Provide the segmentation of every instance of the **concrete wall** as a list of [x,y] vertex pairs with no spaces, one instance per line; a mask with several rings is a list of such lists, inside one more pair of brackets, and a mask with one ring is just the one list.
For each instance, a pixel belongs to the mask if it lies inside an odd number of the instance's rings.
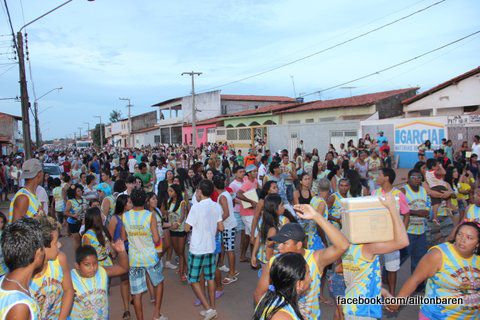
[[[216,117],[221,114],[220,101],[220,91],[215,91],[211,92],[203,93],[195,95],[195,103],[197,111],[196,116],[196,121],[204,120]],[[183,122],[190,123],[192,122],[192,96],[187,96],[182,98],[182,104]]]
[[[331,122],[308,124],[294,124],[286,125],[268,126],[267,140],[269,148],[274,152],[286,148],[291,152],[296,146],[289,144],[298,144],[299,140],[304,140],[304,147],[307,152],[311,152],[316,147],[319,151],[320,158],[323,158],[327,151],[329,146],[332,132],[344,130],[353,131],[360,131],[360,121],[333,121]],[[292,136],[296,136],[296,138],[292,138]]]
[[[197,147],[201,144],[205,144],[208,140],[208,129],[215,128],[216,128],[216,124],[211,124],[207,125],[200,125],[196,127],[197,133]],[[191,126],[185,126],[183,127],[182,128],[182,139],[183,143],[189,144],[193,141],[192,140],[191,136],[193,131]]]
[[414,96],[416,94],[416,90],[412,90],[407,92],[393,96],[383,100],[376,102],[376,111],[378,111],[379,117],[381,119],[396,117],[403,115],[403,106],[400,102],[404,100]]
[[146,131],[148,132],[137,133],[133,135],[134,145],[137,148],[150,145],[150,146],[154,146],[156,145],[155,140],[155,136],[159,136],[159,134],[160,134],[158,129],[154,129],[156,130]]
[[137,131],[143,129],[149,128],[155,126],[157,123],[157,111],[153,111],[145,113],[135,116],[131,117],[131,119],[132,131]]
[[322,118],[332,118],[336,119],[343,116],[356,116],[360,117],[364,116],[368,116],[375,113],[375,106],[359,106],[361,107],[337,108],[327,109],[311,111],[290,113],[285,113],[281,115],[280,123],[285,125],[292,121],[300,121],[300,123],[306,123],[306,119],[313,119],[314,123],[322,122],[321,121]]
[[278,103],[273,102],[251,101],[239,101],[221,100],[221,105],[225,107],[226,109],[226,115],[234,114],[235,113],[246,110],[253,110],[263,106],[278,104]]
[[410,112],[433,109],[432,116],[436,115],[448,115],[444,113],[440,113],[440,109],[449,109],[455,113],[449,114],[450,115],[462,114],[457,111],[457,107],[474,106],[480,106],[480,74],[477,74],[461,81],[459,83],[451,85],[410,104],[404,106],[404,111],[408,114]]

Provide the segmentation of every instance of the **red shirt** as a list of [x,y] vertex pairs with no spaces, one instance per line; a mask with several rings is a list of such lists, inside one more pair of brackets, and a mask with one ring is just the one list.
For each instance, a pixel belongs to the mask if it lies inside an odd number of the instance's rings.
[[[255,178],[253,182],[249,180],[247,176],[244,178],[244,182],[240,190],[244,192],[244,193],[253,189],[256,189],[258,185],[258,181]],[[254,209],[252,208],[243,208],[243,206],[241,203],[240,208],[240,215],[243,216],[253,216],[254,214]]]
[[63,161],[63,165],[64,171],[65,173],[69,173],[71,169],[71,163],[69,161],[65,161],[64,163]]

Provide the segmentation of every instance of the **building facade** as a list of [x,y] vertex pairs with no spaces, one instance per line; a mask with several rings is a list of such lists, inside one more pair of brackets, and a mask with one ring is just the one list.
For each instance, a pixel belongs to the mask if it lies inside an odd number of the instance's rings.
[[21,117],[0,112],[0,155],[6,155],[17,151],[19,148],[23,147],[23,143],[21,139],[21,135],[19,130],[19,126],[18,122],[22,120]]

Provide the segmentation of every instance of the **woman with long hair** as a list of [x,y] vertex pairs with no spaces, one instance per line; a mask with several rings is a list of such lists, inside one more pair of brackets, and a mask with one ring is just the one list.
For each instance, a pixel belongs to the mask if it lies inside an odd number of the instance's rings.
[[312,177],[308,174],[305,172],[299,176],[299,182],[297,190],[294,191],[293,198],[293,203],[294,205],[299,204],[309,204],[312,198],[312,193],[311,189],[312,185]]
[[426,140],[425,142],[418,146],[418,157],[419,161],[423,161],[425,162],[427,158],[426,156],[426,152],[429,151],[431,151],[431,144],[430,140]]
[[311,281],[309,269],[305,260],[301,254],[295,253],[284,253],[275,258],[270,269],[270,280],[272,289],[266,292],[257,305],[253,318],[255,320],[282,320],[286,319],[295,320],[303,320],[304,318],[301,313],[298,303],[299,297],[309,290]]
[[287,223],[296,222],[296,220],[288,210],[285,210],[284,204],[281,197],[277,194],[270,194],[265,199],[264,206],[262,214],[262,218],[259,222],[260,228],[259,236],[256,238],[254,248],[252,252],[252,259],[251,263],[255,268],[257,265],[257,260],[263,265],[267,263],[278,251],[274,246],[274,242],[267,239],[274,237],[280,228]]
[[[114,242],[120,239],[124,241],[125,247],[128,252],[128,241],[125,235],[126,235],[122,219],[122,215],[133,208],[133,204],[132,203],[129,195],[124,194],[120,194],[116,200],[114,215],[110,221],[108,228],[108,231],[110,235],[110,239]],[[130,289],[129,278],[128,273],[121,276],[121,284],[120,286],[122,299],[124,310],[123,319],[130,319],[130,313],[129,309],[130,301]]]
[[159,235],[162,239],[162,251],[161,255],[163,256],[171,246],[171,241],[169,229],[170,225],[168,217],[168,214],[164,214],[158,207],[158,199],[154,192],[150,192],[146,194],[145,209],[149,210],[153,214],[155,214],[157,222],[157,227]]
[[368,195],[368,191],[366,187],[362,184],[361,176],[360,175],[357,171],[353,170],[349,170],[345,171],[345,178],[349,180],[350,184],[350,196],[353,197],[359,197]]
[[250,237],[250,244],[253,245],[255,244],[255,239],[260,231],[258,223],[262,213],[264,205],[265,199],[269,194],[277,193],[279,192],[277,182],[271,180],[264,183],[259,195],[259,200],[255,208],[254,217],[252,223],[252,230],[255,230],[254,236]]
[[313,194],[314,195],[318,194],[318,183],[323,179],[327,177],[330,172],[331,171],[326,168],[326,163],[322,163],[321,161],[316,161],[313,166],[312,173],[312,186],[311,190]]
[[80,246],[81,238],[79,233],[85,214],[86,209],[88,205],[87,201],[83,197],[83,187],[78,184],[70,186],[66,193],[68,199],[65,206],[64,216],[67,216],[68,232],[72,237],[74,241],[74,250]]
[[169,197],[166,208],[168,212],[169,221],[171,225],[170,230],[170,235],[174,251],[179,256],[179,273],[181,281],[187,281],[186,275],[187,269],[186,269],[185,246],[186,237],[185,226],[185,221],[187,213],[187,203],[183,198],[181,190],[178,185],[172,184],[168,189],[168,193]]
[[102,217],[105,226],[108,226],[110,220],[114,213],[115,209],[115,199],[113,195],[111,186],[107,183],[103,182],[96,187],[99,198],[101,202],[101,209]]
[[111,251],[110,242],[111,239],[108,230],[104,226],[102,218],[100,209],[97,207],[92,207],[87,210],[85,216],[85,231],[82,237],[82,246],[86,245],[90,245],[94,247],[97,253],[98,261],[98,265],[105,267],[109,267],[113,266],[113,262],[110,256]]
[[[400,290],[398,294],[399,297],[408,297],[416,290],[417,286],[426,280],[425,297],[430,299],[447,298],[462,298],[461,302],[452,304],[427,304],[420,306],[419,320],[434,319],[480,319],[480,313],[478,295],[480,288],[480,223],[472,221],[464,221],[457,228],[454,235],[454,240],[440,244],[431,248],[427,254],[422,258],[413,273]],[[398,305],[389,307],[390,310],[398,310]]]

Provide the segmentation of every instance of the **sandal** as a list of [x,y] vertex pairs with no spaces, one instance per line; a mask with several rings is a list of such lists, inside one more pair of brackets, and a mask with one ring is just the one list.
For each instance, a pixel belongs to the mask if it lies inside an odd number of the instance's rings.
[[183,282],[187,282],[187,278],[185,274],[183,274],[180,278],[181,281]]
[[129,311],[125,311],[123,314],[122,319],[125,320],[129,320],[131,319],[131,315]]
[[227,285],[237,281],[238,279],[238,278],[234,276],[232,277],[227,277],[229,276],[225,277],[222,281],[222,284]]

